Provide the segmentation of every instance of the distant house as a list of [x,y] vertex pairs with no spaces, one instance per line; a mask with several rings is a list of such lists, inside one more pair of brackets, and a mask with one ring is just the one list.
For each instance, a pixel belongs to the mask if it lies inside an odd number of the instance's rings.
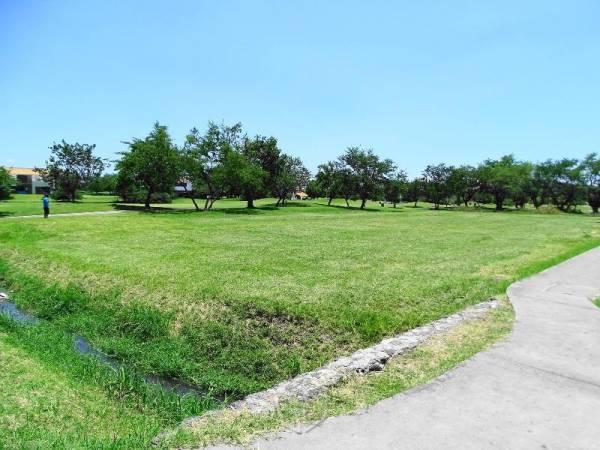
[[33,193],[38,194],[50,191],[50,187],[46,182],[42,180],[41,176],[31,168],[8,167],[9,174],[17,179],[17,183],[14,187],[16,193],[29,194]]
[[182,196],[191,195],[193,188],[192,184],[189,180],[182,179],[175,185],[174,190],[175,193]]
[[305,200],[309,198],[308,194],[302,191],[298,191],[291,194],[291,200]]

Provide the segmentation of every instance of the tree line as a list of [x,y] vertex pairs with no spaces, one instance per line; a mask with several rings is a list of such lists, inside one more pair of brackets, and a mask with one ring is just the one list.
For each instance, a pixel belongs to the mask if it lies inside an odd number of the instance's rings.
[[568,213],[586,201],[596,214],[600,206],[600,159],[595,152],[580,160],[566,158],[535,163],[516,159],[512,154],[496,159],[488,159],[475,166],[467,165],[453,166],[442,163],[428,165],[419,176],[412,179],[391,160],[382,158],[369,149],[350,147],[335,160],[320,165],[313,178],[299,158],[286,154],[280,149],[276,137],[248,136],[239,123],[230,126],[210,122],[204,133],[192,127],[182,146],[174,145],[166,127],[157,123],[146,137],[132,139],[116,164],[116,174],[101,175],[107,166],[107,161],[93,155],[94,145],[59,143],[50,147],[51,155],[44,168],[36,169],[60,197],[74,202],[80,189],[115,192],[126,202],[143,203],[147,209],[152,202],[160,201],[172,194],[175,186],[180,185],[197,210],[209,210],[218,199],[229,197],[242,198],[252,209],[257,198],[276,197],[276,206],[282,206],[297,190],[304,190],[311,198],[326,198],[329,206],[335,198],[343,198],[348,208],[351,200],[359,200],[361,209],[365,208],[368,201],[387,202],[395,207],[402,202],[430,202],[436,210],[443,205],[461,205],[494,204],[497,211],[509,204],[520,209],[530,204],[537,208],[548,204]]
[[186,137],[184,145],[179,149],[172,141],[166,127],[156,123],[150,134],[145,139],[135,139],[128,143],[128,150],[121,153],[121,158],[116,164],[118,175],[116,182],[116,192],[126,201],[137,200],[141,197],[147,209],[155,195],[172,192],[174,186],[180,184],[187,192],[197,210],[201,209],[196,200],[201,197],[205,200],[202,209],[206,210],[211,209],[215,201],[224,197],[240,197],[246,201],[248,208],[253,208],[255,199],[272,196],[277,199],[277,206],[285,204],[286,200],[292,193],[308,184],[310,174],[300,159],[282,152],[275,138],[262,136],[250,137],[243,132],[241,124],[237,123],[232,126],[220,125],[210,122],[206,131],[202,133],[196,128],[192,129]]
[[310,197],[326,197],[329,205],[334,198],[342,197],[348,207],[350,198],[360,200],[360,207],[364,208],[367,200],[385,201],[395,206],[402,201],[411,202],[416,206],[419,200],[429,201],[437,210],[442,205],[494,204],[497,210],[502,210],[509,200],[516,208],[523,208],[530,202],[536,209],[544,205],[552,205],[563,211],[573,211],[577,205],[587,202],[595,214],[600,206],[600,158],[594,152],[581,161],[574,159],[549,160],[539,163],[517,160],[512,154],[497,159],[488,159],[477,166],[464,165],[453,166],[442,163],[427,166],[419,177],[410,180],[404,171],[398,170],[392,161],[381,159],[370,150],[351,147],[336,160],[320,165],[315,178],[310,181],[307,190]]

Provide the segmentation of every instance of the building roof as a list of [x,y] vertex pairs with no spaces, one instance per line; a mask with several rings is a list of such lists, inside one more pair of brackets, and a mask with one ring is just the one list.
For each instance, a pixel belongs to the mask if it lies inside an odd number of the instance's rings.
[[17,175],[39,175],[38,173],[34,171],[35,170],[31,168],[13,167],[8,167],[8,172],[9,170],[10,175],[16,176]]

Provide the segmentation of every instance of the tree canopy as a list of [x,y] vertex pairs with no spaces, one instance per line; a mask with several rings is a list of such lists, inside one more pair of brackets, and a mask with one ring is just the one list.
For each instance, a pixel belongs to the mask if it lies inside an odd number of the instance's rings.
[[68,200],[74,202],[77,197],[77,191],[94,178],[100,176],[106,167],[106,160],[96,156],[93,153],[96,145],[81,144],[77,143],[73,144],[67,143],[64,139],[59,143],[54,143],[50,148],[51,154],[44,168],[36,168],[35,170],[41,175],[42,179],[50,185],[54,192],[56,198]]
[[143,139],[134,138],[131,142],[128,142],[129,150],[121,153],[122,159],[116,163],[119,174],[117,186],[121,194],[138,189],[144,190],[145,199],[144,203],[146,208],[150,208],[150,202],[153,194],[161,192],[171,192],[181,176],[181,160],[177,147],[173,144],[166,127],[156,122],[153,129],[147,137]]
[[396,167],[390,159],[382,159],[370,149],[366,150],[359,147],[349,147],[343,155],[339,157],[340,170],[343,174],[346,171],[352,180],[352,184],[361,203],[360,208],[364,210],[367,200],[377,200],[383,197],[383,189],[384,183]]
[[16,182],[16,181],[10,174],[8,170],[0,166],[0,200],[4,200],[10,198],[11,191],[12,187]]
[[[253,208],[256,199],[270,197],[275,198],[275,207],[283,206],[298,191],[306,191],[311,198],[325,197],[329,206],[336,197],[344,199],[348,208],[351,200],[359,200],[361,210],[371,201],[387,202],[395,207],[401,202],[413,202],[416,208],[420,200],[432,203],[434,209],[449,205],[465,206],[493,203],[498,211],[507,205],[523,209],[528,203],[537,208],[550,205],[567,212],[574,211],[586,200],[595,214],[600,208],[600,159],[595,152],[580,161],[570,158],[537,162],[519,161],[511,154],[495,159],[487,159],[478,165],[464,165],[454,166],[443,163],[427,165],[419,177],[409,180],[405,172],[397,169],[395,162],[377,155],[373,150],[355,146],[348,147],[338,158],[319,165],[314,178],[300,158],[284,152],[275,137],[258,135],[249,138],[239,122],[229,125],[209,122],[205,132],[192,127],[180,149],[173,142],[166,127],[156,123],[147,137],[126,142],[128,148],[117,163],[118,175],[101,175],[107,163],[93,154],[96,145],[59,143],[50,147],[52,151],[45,168],[37,169],[57,194],[74,201],[78,189],[84,187],[94,192],[117,192],[124,200],[144,203],[146,208],[159,197],[169,198],[174,192],[190,197],[196,209],[211,209],[215,201],[224,197],[237,197],[246,201],[249,208]],[[7,174],[0,172],[1,194],[6,197],[14,181],[6,181]],[[197,198],[204,198],[204,208],[198,206]]]
[[594,213],[598,213],[600,206],[600,159],[596,153],[591,153],[585,157],[581,164],[581,173],[585,188],[588,203],[592,209]]

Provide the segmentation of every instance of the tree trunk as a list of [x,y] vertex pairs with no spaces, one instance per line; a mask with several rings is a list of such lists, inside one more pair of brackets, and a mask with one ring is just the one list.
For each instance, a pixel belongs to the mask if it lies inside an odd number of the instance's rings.
[[334,197],[329,197],[328,202],[328,206],[332,206],[331,205],[333,198]]
[[251,197],[247,199],[247,208],[252,209],[255,207],[254,204],[254,199]]
[[598,214],[599,210],[599,205],[592,205],[592,210],[594,214]]
[[281,200],[282,199],[278,198],[276,203],[276,207],[279,207]]
[[211,198],[210,201],[208,208],[210,210],[211,210],[214,204],[218,198],[214,197],[216,198]]
[[152,193],[153,192],[149,191],[146,197],[145,202],[145,209],[150,209],[150,201]]
[[348,200],[348,198],[345,198],[345,201],[348,208],[350,207]]
[[[210,200],[211,200],[209,196],[207,195],[204,206],[204,208],[205,212],[208,208],[209,210],[209,204]],[[211,205],[212,207],[212,202]]]
[[190,197],[194,205],[196,211],[200,211],[200,209],[198,206],[196,201],[193,196],[193,193],[189,193],[188,188],[187,190],[187,185],[184,185],[184,189],[186,193],[190,194]]
[[364,209],[364,208],[366,204],[366,199],[361,199],[361,204],[360,209]]
[[503,210],[503,204],[504,200],[502,197],[496,196],[495,195],[495,200],[496,210],[499,211]]

